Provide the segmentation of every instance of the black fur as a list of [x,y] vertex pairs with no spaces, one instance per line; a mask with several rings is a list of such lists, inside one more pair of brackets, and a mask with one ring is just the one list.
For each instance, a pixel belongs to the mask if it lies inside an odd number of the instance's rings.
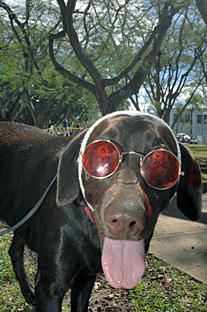
[[[83,171],[83,183],[85,187],[87,201],[93,206],[95,223],[91,222],[84,210],[77,204],[77,198],[81,196],[78,179],[77,166],[77,160],[84,132],[73,138],[53,136],[33,127],[15,123],[0,122],[0,183],[1,187],[0,196],[0,218],[10,226],[14,225],[30,211],[40,198],[54,176],[58,173],[58,181],[51,188],[45,200],[39,209],[27,222],[14,232],[14,237],[9,251],[15,273],[26,301],[35,305],[38,312],[56,312],[61,311],[61,303],[66,291],[71,287],[71,312],[82,312],[87,311],[88,303],[97,272],[102,272],[101,263],[102,238],[106,236],[116,239],[106,225],[105,218],[111,206],[122,214],[126,214],[126,204],[131,207],[131,212],[140,219],[140,232],[126,238],[131,240],[145,239],[147,251],[158,215],[166,207],[177,190],[178,197],[178,207],[190,219],[195,220],[199,218],[201,211],[201,198],[202,188],[200,170],[196,161],[187,148],[181,146],[182,168],[185,174],[180,180],[180,184],[164,191],[158,191],[147,185],[140,175],[139,160],[136,156],[127,156],[116,173],[109,178],[102,180],[97,180],[89,176]],[[112,118],[101,123],[92,133],[89,142],[99,139],[110,139],[117,142],[124,151],[139,151],[146,154],[156,148],[163,147],[177,154],[176,145],[169,129],[161,122],[154,122],[151,116],[145,117],[140,116],[134,117],[121,116]],[[38,269],[34,286],[25,272],[23,261],[24,248],[25,244],[32,250],[38,253]],[[142,210],[150,206],[152,211],[144,215]]]

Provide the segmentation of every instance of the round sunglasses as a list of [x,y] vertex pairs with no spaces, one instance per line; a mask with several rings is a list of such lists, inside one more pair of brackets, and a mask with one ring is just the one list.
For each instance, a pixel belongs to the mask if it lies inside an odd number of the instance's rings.
[[87,146],[84,152],[79,152],[82,156],[82,162],[84,170],[92,177],[98,179],[103,179],[109,177],[117,171],[123,160],[123,156],[127,154],[134,154],[140,156],[140,171],[142,176],[147,184],[152,187],[159,190],[164,190],[169,188],[176,184],[178,180],[180,175],[185,175],[181,170],[180,164],[177,158],[173,153],[168,151],[164,149],[157,149],[150,152],[143,157],[143,153],[133,151],[127,152],[123,152],[120,146],[116,143],[109,140],[98,140],[93,142]]

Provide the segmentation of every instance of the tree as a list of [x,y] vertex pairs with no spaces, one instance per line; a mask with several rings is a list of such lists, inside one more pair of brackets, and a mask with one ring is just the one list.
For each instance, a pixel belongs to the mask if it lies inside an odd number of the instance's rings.
[[[2,38],[0,53],[1,58],[0,65],[0,82],[3,92],[1,93],[0,104],[1,119],[16,121],[33,124],[39,127],[47,126],[50,124],[59,124],[65,114],[71,119],[70,122],[84,114],[85,110],[82,99],[82,93],[75,86],[75,85],[56,72],[50,60],[48,52],[48,39],[49,33],[57,27],[60,22],[58,14],[54,7],[40,1],[34,2],[30,0],[26,0],[25,13],[22,6],[20,12],[16,13],[6,4],[0,0],[0,7],[4,15],[1,20]],[[88,113],[92,110],[96,112],[97,108],[92,104],[88,109]],[[60,53],[62,47],[58,47],[56,52]],[[50,19],[45,19],[45,14],[50,17]]]
[[[138,92],[150,69],[154,60],[159,52],[162,42],[171,23],[173,18],[180,8],[179,1],[159,1],[159,10],[156,11],[154,5],[149,1],[132,1],[126,0],[120,3],[112,0],[103,2],[92,0],[87,2],[86,6],[77,7],[77,0],[71,0],[66,2],[63,0],[57,0],[59,6],[63,24],[61,30],[55,34],[50,34],[49,41],[50,57],[57,71],[69,80],[91,92],[95,97],[99,105],[101,113],[104,115],[115,110],[119,109],[122,102]],[[69,42],[70,60],[76,58],[82,66],[82,70],[77,71],[68,64],[63,64],[55,52],[55,46],[62,40],[67,38]],[[121,59],[122,67],[116,66],[115,59],[117,55]],[[113,68],[108,67],[113,58]],[[129,25],[129,20],[133,24]],[[132,37],[136,32],[136,37]],[[83,18],[81,23],[80,16]],[[125,51],[122,46],[126,47]]]
[[207,26],[207,1],[205,0],[196,0],[196,4],[199,11],[203,19]]
[[[5,12],[9,19],[1,15],[1,26],[3,40],[0,44],[0,85],[3,90],[0,97],[0,108],[1,118],[5,120],[14,120],[34,124],[41,127],[46,125],[59,123],[65,115],[71,116],[70,123],[86,116],[91,120],[98,117],[98,104],[102,114],[129,107],[129,99],[139,111],[139,90],[143,84],[149,86],[153,76],[154,81],[153,86],[158,87],[152,102],[158,115],[167,121],[171,105],[175,102],[177,95],[185,90],[187,84],[196,91],[196,82],[201,81],[206,73],[205,68],[205,59],[202,55],[205,49],[201,39],[205,39],[205,35],[200,30],[200,23],[193,14],[189,14],[189,5],[192,1],[125,0],[120,2],[116,0],[89,0],[71,1],[57,0],[58,6],[54,5],[52,1],[26,0],[25,10],[16,8],[14,12],[7,4],[0,0],[1,12]],[[161,93],[163,85],[158,85],[162,75],[166,80],[166,67],[170,76],[173,77],[173,73],[183,73],[183,79],[179,90],[165,89],[165,97],[162,101]],[[204,72],[198,71],[194,77],[190,74],[195,66],[199,56]],[[189,39],[186,34],[195,28],[194,32]],[[50,60],[48,54],[48,35],[49,42]],[[176,62],[182,66],[176,68]],[[166,85],[171,86],[172,79]],[[160,103],[166,106],[164,111]],[[194,20],[188,23],[193,15]]]
[[184,110],[189,104],[190,100],[204,79],[204,75],[201,69],[197,65],[204,54],[206,50],[206,28],[199,16],[196,13],[194,6],[189,5],[182,11],[180,11],[180,15],[174,20],[168,32],[158,55],[155,59],[146,80],[143,84],[151,105],[158,116],[169,123],[170,112],[177,101],[179,96],[184,93],[189,94],[189,99],[177,115],[177,119],[180,117]]
[[[11,31],[9,23],[5,20],[3,24],[4,14],[0,18],[0,31],[1,35],[0,50],[0,86],[1,90],[0,97],[0,120],[7,120],[9,114],[12,121],[19,117],[24,107],[24,101],[22,100],[23,94],[22,89],[22,78],[19,74],[19,68],[21,65],[21,58],[19,58],[19,49],[17,44],[13,40],[13,35]],[[19,104],[21,100],[21,106]]]

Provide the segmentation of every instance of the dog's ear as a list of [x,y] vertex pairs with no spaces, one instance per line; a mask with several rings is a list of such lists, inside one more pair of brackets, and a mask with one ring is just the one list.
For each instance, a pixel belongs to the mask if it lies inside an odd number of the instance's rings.
[[78,173],[78,167],[77,160],[79,155],[80,147],[82,141],[86,131],[84,131],[78,135],[74,138],[63,152],[60,158],[58,167],[57,176],[57,187],[56,202],[59,207],[63,207],[73,202],[78,196],[80,192],[79,188]]
[[181,171],[184,172],[184,176],[181,176],[180,179],[177,192],[177,205],[180,210],[185,216],[194,221],[199,219],[201,214],[202,202],[202,179],[200,169],[198,163],[195,158],[187,147],[180,143],[181,159],[182,160]]

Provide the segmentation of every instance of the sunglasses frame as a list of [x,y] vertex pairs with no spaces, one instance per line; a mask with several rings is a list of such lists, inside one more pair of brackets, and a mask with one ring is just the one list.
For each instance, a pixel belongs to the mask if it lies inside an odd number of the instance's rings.
[[[96,140],[92,142],[88,145],[87,146],[84,151],[84,152],[80,152],[80,154],[82,157],[82,163],[84,171],[92,177],[96,179],[97,179],[101,180],[109,177],[115,173],[118,169],[119,168],[122,161],[122,159],[123,151],[121,155],[120,152],[118,148],[115,143],[114,143],[110,140]],[[103,177],[98,177],[91,174],[87,172],[87,171],[84,166],[83,161],[83,155],[85,152],[87,148],[91,145],[95,143],[97,143],[98,142],[105,142],[109,143],[113,145],[117,151],[119,156],[119,159],[117,167],[113,172],[108,175],[107,175]]]
[[[184,172],[181,172],[181,166],[179,161],[177,157],[171,152],[167,150],[162,148],[153,150],[146,154],[139,152],[132,151],[119,153],[121,152],[120,151],[117,146],[113,141],[109,140],[96,140],[92,142],[85,148],[84,152],[81,152],[81,150],[79,154],[82,156],[82,163],[84,171],[93,178],[101,180],[109,177],[115,173],[117,171],[121,164],[123,159],[123,155],[132,154],[138,155],[140,158],[140,172],[145,182],[151,187],[158,190],[166,190],[172,187],[176,184],[179,179],[179,175],[184,176]],[[179,166],[179,170],[178,177],[174,184],[168,187],[164,188],[160,188],[153,186],[145,180],[144,175],[143,177],[143,172],[142,168],[144,160],[151,154],[157,151],[164,151],[169,153],[175,157],[178,162]],[[83,161],[83,156],[87,148],[91,145],[98,142],[105,142],[109,143],[113,145],[117,151],[119,156],[119,159],[117,167],[113,172],[103,177],[98,177],[88,173],[84,166]],[[145,155],[144,158],[143,159],[143,155]]]

